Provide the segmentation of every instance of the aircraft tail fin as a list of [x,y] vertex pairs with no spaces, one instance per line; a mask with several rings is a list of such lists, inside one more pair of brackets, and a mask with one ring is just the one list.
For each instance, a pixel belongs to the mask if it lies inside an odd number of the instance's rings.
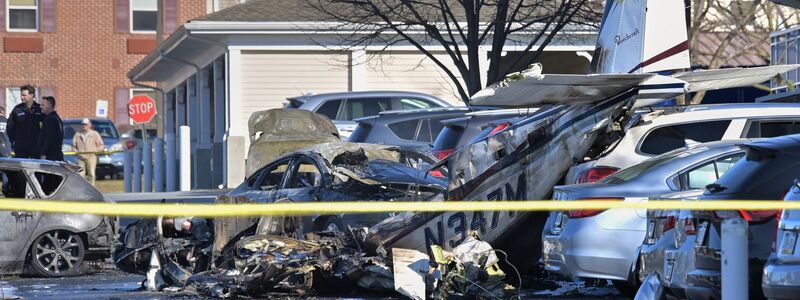
[[668,70],[685,69],[690,67],[688,45],[687,21],[685,15],[686,8],[683,0],[607,0],[596,47],[590,68],[590,73],[597,74],[638,73],[652,73]]

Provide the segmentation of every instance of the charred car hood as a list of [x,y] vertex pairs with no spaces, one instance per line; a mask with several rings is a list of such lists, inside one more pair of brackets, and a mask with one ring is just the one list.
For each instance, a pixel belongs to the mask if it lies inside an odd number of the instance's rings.
[[245,176],[248,177],[260,168],[273,161],[280,156],[308,146],[326,142],[339,141],[338,132],[334,124],[326,117],[309,111],[293,109],[286,109],[280,108],[256,112],[252,114],[248,122],[249,137],[250,145],[248,151]]

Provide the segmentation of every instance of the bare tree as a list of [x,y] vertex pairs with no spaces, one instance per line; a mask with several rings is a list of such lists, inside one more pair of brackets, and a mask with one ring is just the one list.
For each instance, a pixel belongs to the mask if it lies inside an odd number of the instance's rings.
[[[387,50],[390,46],[405,43],[411,44],[429,58],[443,71],[456,87],[459,97],[468,104],[469,96],[483,88],[481,76],[486,76],[486,83],[490,84],[502,80],[506,74],[523,68],[536,61],[546,47],[562,29],[571,24],[596,27],[602,12],[601,6],[595,5],[599,1],[583,0],[306,0],[314,9],[327,17],[340,32],[348,32],[339,36],[343,46],[352,49],[382,44],[382,52]],[[532,55],[519,55],[510,63],[500,63],[503,50],[508,43],[524,47],[524,52]],[[488,75],[481,74],[479,47],[490,44]],[[451,60],[455,69],[451,70],[442,59],[429,51],[429,46],[440,46]],[[463,79],[463,83],[459,80],[457,74]]]
[[[747,56],[755,57],[764,61],[770,61],[769,40],[769,34],[774,31],[784,29],[796,24],[799,19],[797,10],[784,8],[769,1],[758,0],[748,1],[713,0],[685,0],[690,3],[692,8],[689,34],[690,48],[694,65],[702,64],[709,69],[715,69],[728,66],[735,60]],[[708,50],[701,46],[701,39],[712,37],[718,43],[712,49]],[[690,104],[699,104],[706,93],[700,92],[691,99]]]

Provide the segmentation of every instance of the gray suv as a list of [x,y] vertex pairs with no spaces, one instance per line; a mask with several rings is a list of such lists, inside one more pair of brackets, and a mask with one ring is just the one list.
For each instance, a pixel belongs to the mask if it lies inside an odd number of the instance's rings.
[[303,95],[287,98],[288,102],[285,107],[311,111],[326,116],[334,122],[342,139],[346,141],[357,125],[354,119],[378,115],[381,111],[423,109],[453,106],[449,103],[436,97],[422,93],[395,91],[363,91],[361,92],[347,92]]

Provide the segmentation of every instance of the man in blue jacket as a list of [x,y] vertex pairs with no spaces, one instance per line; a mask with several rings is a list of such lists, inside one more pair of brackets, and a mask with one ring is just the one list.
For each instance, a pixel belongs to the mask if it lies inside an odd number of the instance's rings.
[[46,96],[42,98],[41,105],[44,116],[40,136],[41,158],[54,161],[63,161],[64,159],[62,148],[64,138],[63,125],[62,120],[55,110],[56,104],[55,98],[51,96]]
[[34,101],[35,89],[29,85],[20,87],[20,94],[22,102],[13,108],[9,117],[6,130],[13,149],[17,158],[34,158],[39,159],[41,156],[41,150],[39,144],[39,137],[43,116],[40,105]]

